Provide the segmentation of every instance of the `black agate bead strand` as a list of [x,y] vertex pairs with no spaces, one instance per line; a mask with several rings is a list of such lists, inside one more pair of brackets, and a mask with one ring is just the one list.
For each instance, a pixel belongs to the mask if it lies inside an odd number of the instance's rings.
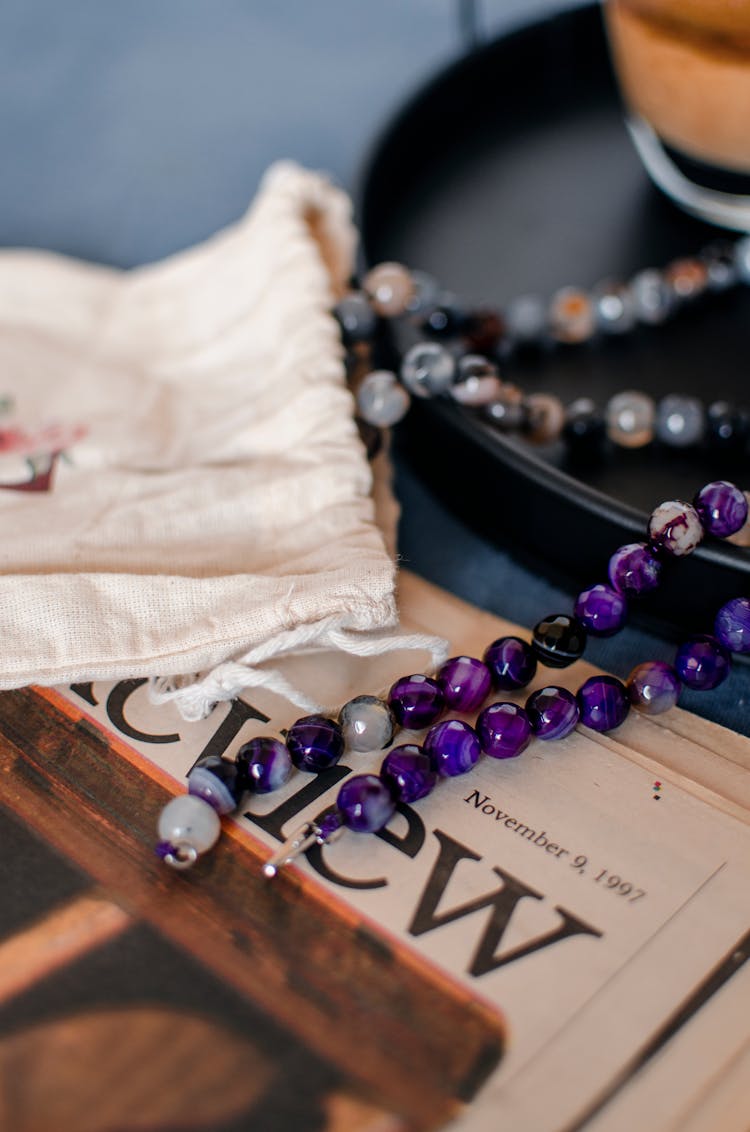
[[504,307],[464,310],[443,296],[435,280],[394,262],[377,265],[364,277],[360,290],[349,293],[335,309],[345,345],[354,352],[377,339],[381,319],[406,320],[426,337],[406,350],[397,372],[378,369],[361,378],[356,391],[359,416],[372,428],[387,429],[407,413],[411,398],[444,397],[477,412],[498,431],[521,431],[535,444],[564,440],[572,461],[580,463],[602,455],[606,445],[632,450],[656,442],[674,450],[705,446],[729,457],[747,454],[750,441],[750,411],[718,400],[706,406],[697,398],[674,392],[656,401],[645,392],[624,389],[601,407],[588,398],[579,398],[567,406],[549,393],[526,394],[514,384],[501,380],[498,365],[531,345],[581,344],[595,337],[617,337],[640,326],[655,327],[704,294],[750,282],[750,236],[734,244],[712,245],[695,256],[676,260],[661,271],[647,269],[626,282],[605,281],[588,291],[565,286],[549,300],[527,295],[513,300]]

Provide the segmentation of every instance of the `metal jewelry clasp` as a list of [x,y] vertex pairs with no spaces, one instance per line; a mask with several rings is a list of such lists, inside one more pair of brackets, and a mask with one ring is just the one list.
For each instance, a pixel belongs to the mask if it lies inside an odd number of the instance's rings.
[[338,829],[327,833],[314,821],[307,821],[295,829],[270,859],[263,865],[263,873],[269,879],[275,877],[280,869],[291,863],[314,845],[323,845],[335,840],[341,835],[342,830]]

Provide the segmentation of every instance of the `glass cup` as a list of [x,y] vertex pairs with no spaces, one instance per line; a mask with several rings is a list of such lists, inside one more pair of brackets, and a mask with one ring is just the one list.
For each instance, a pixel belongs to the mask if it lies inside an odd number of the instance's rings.
[[742,231],[750,231],[750,0],[605,0],[604,14],[614,62],[628,113],[627,122],[633,141],[652,180],[684,209],[714,224]]

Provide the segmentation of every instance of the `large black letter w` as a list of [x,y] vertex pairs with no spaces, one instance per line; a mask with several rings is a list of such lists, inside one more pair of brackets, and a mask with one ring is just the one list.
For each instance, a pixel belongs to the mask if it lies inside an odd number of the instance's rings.
[[478,977],[559,941],[578,934],[601,937],[602,933],[556,905],[554,910],[563,919],[558,927],[500,955],[495,954],[517,905],[522,898],[541,900],[543,896],[497,866],[493,871],[501,878],[502,884],[492,892],[443,913],[436,914],[436,910],[457,865],[463,859],[479,861],[480,856],[437,829],[434,833],[440,844],[440,854],[425,889],[409,929],[410,934],[418,936],[484,908],[492,910],[483,935],[467,968],[470,974]]

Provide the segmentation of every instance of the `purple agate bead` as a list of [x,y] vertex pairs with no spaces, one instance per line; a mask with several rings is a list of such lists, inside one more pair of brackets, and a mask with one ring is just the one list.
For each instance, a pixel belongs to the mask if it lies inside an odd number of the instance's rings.
[[491,689],[492,681],[490,671],[486,664],[475,658],[464,656],[449,658],[439,670],[436,679],[442,690],[448,709],[467,713],[476,711],[487,697]]
[[220,814],[227,814],[236,809],[245,787],[238,772],[238,766],[234,763],[224,759],[217,755],[203,757],[188,773],[188,793],[203,800]]
[[525,708],[533,731],[538,738],[546,740],[558,739],[567,736],[575,727],[579,719],[579,707],[575,696],[569,690],[556,686],[548,686],[531,694],[526,702]]
[[483,658],[491,673],[494,687],[499,690],[513,690],[524,687],[533,679],[537,668],[537,660],[530,644],[515,636],[508,636],[496,640],[486,650]]
[[630,708],[629,698],[624,684],[615,677],[607,675],[595,675],[586,680],[578,690],[577,697],[580,713],[580,720],[586,726],[598,732],[607,732],[621,725],[627,716]]
[[728,481],[714,481],[704,486],[695,496],[694,505],[706,532],[719,538],[727,538],[742,528],[748,518],[748,505],[744,492]]
[[627,607],[624,597],[614,589],[604,584],[596,584],[580,593],[576,600],[574,613],[586,630],[597,636],[608,637],[619,631],[625,623],[627,612]]
[[608,575],[612,586],[620,594],[626,596],[636,596],[653,590],[658,586],[662,567],[656,556],[645,543],[632,543],[619,547],[609,560]]
[[501,759],[516,757],[528,746],[531,738],[531,726],[528,715],[522,707],[510,702],[500,702],[489,705],[478,717],[476,726],[482,750],[490,757]]
[[244,744],[238,751],[236,758],[238,768],[246,789],[259,793],[267,793],[279,788],[288,780],[292,771],[292,759],[286,746],[277,739],[270,737],[257,737]]
[[444,709],[445,702],[442,690],[436,681],[422,674],[417,674],[401,678],[394,683],[389,692],[388,702],[399,725],[410,730],[419,730],[432,724]]
[[695,691],[712,690],[721,684],[729,674],[731,663],[730,654],[717,639],[709,635],[698,635],[690,638],[681,645],[676,653],[674,667],[682,683]]
[[674,668],[665,662],[657,661],[648,661],[635,667],[628,678],[627,687],[630,700],[633,707],[645,714],[650,715],[660,714],[672,708],[677,702],[681,689],[680,681]]
[[438,774],[444,777],[452,777],[466,773],[471,770],[478,760],[481,753],[480,743],[476,733],[472,727],[463,721],[452,719],[434,725],[427,734],[423,748],[429,755]]
[[318,828],[318,833],[319,837],[323,842],[327,842],[334,837],[342,827],[343,821],[341,813],[336,805],[329,807],[320,814],[315,820],[315,824]]
[[287,734],[286,743],[294,765],[302,770],[318,773],[338,763],[344,751],[344,740],[341,728],[335,721],[321,715],[312,715],[301,718],[294,723]]
[[344,826],[355,832],[376,832],[385,826],[395,811],[395,803],[388,785],[374,774],[355,775],[346,781],[339,790],[336,803]]
[[715,635],[723,646],[731,652],[743,654],[750,653],[750,598],[739,597],[731,600],[721,607],[715,619]]
[[434,788],[439,779],[430,756],[417,744],[406,744],[393,748],[384,759],[380,772],[380,776],[390,788],[395,799],[407,803],[412,803],[428,795]]

